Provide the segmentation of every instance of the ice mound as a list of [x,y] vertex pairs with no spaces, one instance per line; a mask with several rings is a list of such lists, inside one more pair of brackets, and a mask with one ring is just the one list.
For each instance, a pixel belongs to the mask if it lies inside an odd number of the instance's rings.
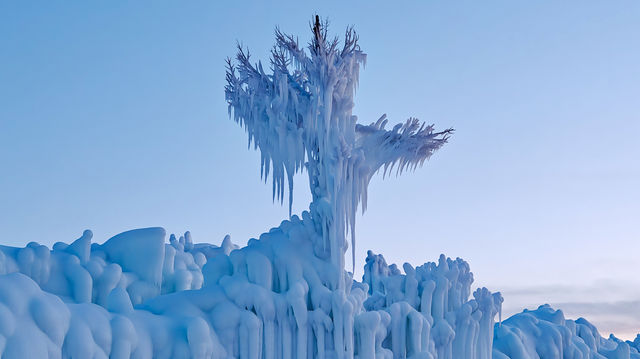
[[640,334],[634,342],[624,342],[611,335],[608,339],[602,338],[595,327],[582,317],[576,320],[565,319],[562,311],[553,309],[548,305],[543,305],[534,311],[526,310],[509,318],[501,324],[496,325],[494,340],[493,358],[498,359],[509,358],[513,359],[548,358],[589,359],[640,359]]
[[108,297],[115,287],[124,289],[132,304],[136,305],[161,293],[168,293],[178,290],[197,289],[202,286],[203,280],[201,268],[206,261],[206,254],[215,254],[217,250],[204,245],[194,248],[188,231],[178,242],[173,235],[169,244],[165,244],[165,231],[161,228],[147,228],[124,232],[108,240],[102,245],[91,243],[92,231],[85,231],[82,236],[71,244],[56,242],[51,250],[32,241],[24,248],[0,246],[0,274],[20,272],[31,278],[44,290],[58,296],[66,301],[78,303],[96,303],[105,307]]
[[[59,297],[41,290],[33,280],[21,273],[12,273],[0,276],[0,350],[3,358],[166,358],[225,358],[224,351],[211,333],[206,323],[201,318],[187,317],[173,318],[169,316],[158,316],[145,311],[133,310],[129,301],[112,304],[108,310],[98,305],[87,303],[64,303]],[[116,289],[111,294],[125,293]],[[128,302],[128,306],[117,305]]]

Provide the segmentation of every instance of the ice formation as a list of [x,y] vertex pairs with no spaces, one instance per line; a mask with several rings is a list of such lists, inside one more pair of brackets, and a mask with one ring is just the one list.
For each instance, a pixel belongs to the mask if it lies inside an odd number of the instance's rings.
[[[309,213],[305,211],[302,219],[295,216],[241,248],[232,244],[228,236],[220,246],[193,243],[188,232],[178,240],[174,235],[165,244],[165,231],[160,228],[140,229],[119,234],[102,244],[92,244],[90,230],[72,244],[56,243],[52,250],[32,242],[24,248],[0,247],[0,351],[3,357],[128,358],[332,358],[491,358],[494,317],[500,309],[502,297],[479,288],[468,301],[473,277],[466,262],[440,257],[439,261],[414,268],[405,263],[403,275],[394,265],[388,266],[382,256],[369,253],[363,281],[353,281],[345,271],[344,276],[336,276],[334,264],[315,255],[314,244],[320,237]],[[341,287],[335,281],[338,277],[346,280]]]
[[612,335],[606,339],[601,337],[596,328],[585,319],[571,320],[565,318],[561,310],[554,310],[548,305],[543,305],[534,311],[526,310],[509,318],[500,325],[496,325],[494,340],[493,359],[500,359],[560,358],[573,359],[640,359],[640,334],[633,342],[620,340]]
[[228,60],[226,95],[229,106],[229,114],[247,130],[249,139],[261,153],[262,176],[266,179],[271,171],[274,196],[283,202],[285,176],[288,184],[290,212],[292,200],[293,175],[305,168],[308,174],[312,199],[310,213],[323,237],[315,245],[316,254],[323,258],[330,258],[335,267],[344,268],[344,253],[347,248],[345,237],[350,231],[352,250],[352,261],[355,261],[355,218],[359,203],[365,210],[367,199],[367,187],[372,176],[381,168],[386,172],[396,167],[397,173],[420,165],[445,143],[451,130],[434,132],[433,128],[412,118],[386,131],[386,114],[370,125],[357,124],[357,117],[352,115],[353,99],[358,82],[360,66],[365,63],[366,56],[360,49],[357,36],[351,28],[347,29],[343,45],[339,46],[338,38],[330,39],[327,34],[327,26],[316,16],[312,27],[313,37],[306,52],[293,37],[276,30],[276,43],[272,51],[270,75],[265,72],[261,63],[251,64],[248,52],[239,47],[236,66]]
[[623,342],[612,336],[605,340],[584,318],[573,321],[547,306],[518,314],[498,324],[494,320],[501,307],[502,297],[483,288],[471,292],[473,276],[466,261],[440,256],[437,262],[416,267],[388,265],[381,255],[368,252],[362,282],[347,278],[342,288],[337,287],[334,265],[314,253],[313,243],[319,236],[308,212],[303,212],[303,220],[295,216],[239,249],[227,236],[220,246],[193,243],[189,232],[177,239],[173,234],[165,244],[165,231],[160,228],[139,229],[119,234],[101,245],[91,242],[91,232],[87,231],[72,244],[55,243],[53,249],[31,242],[24,248],[0,246],[0,353],[3,358],[281,358],[452,358],[536,359],[540,358],[639,359],[640,337],[633,342]]
[[371,177],[377,170],[416,168],[445,142],[450,131],[437,132],[413,119],[385,131],[386,117],[368,126],[358,125],[351,111],[359,67],[365,60],[353,31],[348,29],[344,46],[340,50],[337,40],[329,40],[317,17],[308,56],[293,38],[278,32],[271,64],[273,74],[267,75],[260,64],[250,65],[248,54],[240,50],[237,67],[229,63],[226,94],[234,118],[248,129],[249,139],[261,152],[264,177],[272,173],[274,193],[282,202],[285,176],[291,192],[293,174],[305,167],[314,199],[309,210],[294,216],[240,248],[227,235],[220,246],[193,243],[190,233],[167,238],[163,228],[139,229],[118,234],[102,244],[93,243],[90,230],[70,244],[56,242],[51,249],[33,241],[23,248],[0,246],[0,354],[2,358],[211,358],[269,359],[318,358],[347,359],[486,359],[595,358],[622,359],[640,358],[640,337],[633,342],[601,338],[596,329],[584,319],[573,321],[547,306],[519,314],[501,323],[494,323],[502,304],[502,296],[481,287],[472,292],[473,276],[466,261],[440,256],[437,262],[414,267],[406,262],[401,268],[387,264],[382,256],[368,251],[362,281],[354,280],[344,267],[347,233],[354,239],[355,211],[359,205],[366,206],[366,188]]

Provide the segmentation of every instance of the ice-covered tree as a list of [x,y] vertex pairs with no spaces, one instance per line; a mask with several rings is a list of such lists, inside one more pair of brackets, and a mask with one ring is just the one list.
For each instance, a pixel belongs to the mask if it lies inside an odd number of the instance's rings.
[[261,173],[266,182],[270,173],[273,181],[273,195],[283,203],[286,177],[288,189],[289,211],[291,215],[293,175],[305,168],[308,174],[312,200],[310,211],[322,239],[314,246],[317,254],[332,261],[340,269],[344,269],[344,253],[347,247],[346,236],[351,235],[352,261],[354,257],[356,211],[360,204],[365,211],[367,200],[367,187],[373,175],[381,169],[385,174],[395,169],[397,174],[420,165],[445,143],[452,130],[434,131],[433,127],[412,118],[387,130],[386,114],[370,125],[359,124],[352,112],[360,67],[366,60],[366,54],[361,51],[356,33],[351,27],[347,29],[342,46],[337,37],[330,38],[327,33],[327,21],[322,22],[317,15],[311,25],[313,36],[305,51],[294,37],[275,29],[276,43],[271,52],[269,73],[260,62],[252,64],[249,53],[240,46],[235,61],[228,60],[225,93],[229,106],[229,114],[248,131],[249,140],[261,153]]

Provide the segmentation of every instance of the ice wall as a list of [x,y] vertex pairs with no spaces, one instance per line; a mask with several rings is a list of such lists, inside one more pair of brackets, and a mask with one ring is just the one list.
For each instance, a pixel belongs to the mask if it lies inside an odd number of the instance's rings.
[[[92,233],[86,230],[82,237],[70,244],[56,243],[52,250],[32,242],[26,248],[0,247],[0,348],[3,358],[44,357],[85,358],[89,357],[140,358],[158,357],[187,358],[456,358],[490,358],[494,317],[500,306],[500,296],[480,288],[469,301],[472,275],[466,262],[441,257],[438,264],[430,263],[414,268],[405,263],[403,275],[395,266],[388,266],[380,255],[368,255],[363,282],[352,280],[348,272],[338,277],[331,263],[315,255],[314,244],[319,235],[307,211],[301,219],[295,216],[239,249],[227,237],[220,246],[193,243],[189,233],[177,239],[171,235],[167,244],[162,228],[140,229],[119,234],[101,245],[91,242]],[[342,289],[335,282],[336,278],[345,278]]]
[[[392,313],[402,311],[408,315],[425,321],[421,329],[418,324],[412,324],[411,329],[404,329],[401,322],[394,337],[405,335],[421,336],[420,330],[427,331],[423,334],[427,347],[439,358],[491,358],[494,316],[501,310],[502,298],[500,293],[491,294],[486,288],[477,289],[473,294],[474,299],[468,301],[473,277],[468,264],[460,258],[453,260],[441,255],[437,263],[430,262],[414,268],[408,262],[403,265],[405,275],[401,274],[395,265],[388,266],[381,255],[376,255],[369,251],[367,256],[363,281],[369,286],[369,296],[363,305],[368,310],[391,308]],[[404,348],[393,348],[395,352]],[[412,343],[419,342],[413,339]]]
[[337,289],[335,269],[330,262],[316,256],[313,247],[318,235],[307,211],[301,219],[295,216],[241,248],[233,244],[227,236],[220,245],[194,244],[189,233],[178,238],[172,235],[166,244],[164,230],[160,228],[140,229],[119,234],[102,244],[91,243],[91,232],[87,231],[72,244],[56,243],[52,250],[32,242],[24,248],[0,246],[0,353],[3,358],[45,357],[63,358],[439,358],[537,359],[542,358],[639,359],[640,336],[633,342],[601,337],[595,327],[584,319],[566,320],[563,313],[546,305],[532,311],[525,311],[497,324],[494,319],[501,307],[502,297],[483,288],[471,291],[473,276],[466,261],[443,257],[418,267],[388,265],[382,256],[368,251],[362,281],[353,280],[345,272],[343,289]]

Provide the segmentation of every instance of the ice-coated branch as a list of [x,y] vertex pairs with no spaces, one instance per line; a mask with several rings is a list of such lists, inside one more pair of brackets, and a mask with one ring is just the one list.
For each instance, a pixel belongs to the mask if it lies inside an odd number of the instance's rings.
[[[251,64],[249,52],[239,46],[235,64],[228,60],[225,93],[231,116],[248,132],[249,140],[261,153],[261,175],[266,180],[271,173],[273,185],[273,196],[283,202],[286,177],[289,194],[289,213],[292,205],[293,175],[303,168],[307,169],[312,197],[310,212],[321,239],[313,244],[317,256],[330,259],[340,274],[344,269],[344,254],[347,248],[346,236],[351,235],[352,261],[355,255],[355,215],[359,205],[366,207],[367,187],[372,176],[381,168],[391,170],[395,165],[399,174],[406,168],[415,168],[445,143],[452,130],[439,132],[415,119],[410,119],[390,130],[385,130],[386,116],[368,126],[358,125],[356,116],[352,115],[354,93],[358,84],[360,66],[365,64],[366,56],[358,46],[358,37],[352,27],[346,28],[343,46],[339,46],[338,38],[328,38],[327,23],[316,16],[310,27],[313,35],[307,49],[301,48],[297,39],[275,28],[276,42],[271,52],[270,65],[271,74],[265,73],[261,63]],[[342,286],[343,280],[336,280]]]
[[282,202],[284,198],[284,180],[286,175],[289,185],[289,206],[291,209],[293,178],[294,173],[302,168],[305,154],[303,146],[301,125],[302,115],[298,110],[304,108],[309,96],[295,79],[288,73],[281,71],[288,63],[280,50],[275,50],[272,60],[273,74],[267,75],[260,64],[252,65],[249,60],[249,54],[239,45],[236,66],[228,59],[227,67],[225,95],[228,102],[230,115],[245,128],[249,137],[249,145],[253,142],[255,148],[259,148],[261,153],[261,174],[266,181],[271,171],[273,182],[273,196]]
[[366,156],[367,164],[374,173],[383,166],[383,176],[390,172],[397,163],[396,175],[400,174],[407,168],[414,170],[421,165],[437,150],[445,144],[454,130],[450,129],[434,133],[434,125],[429,125],[414,118],[409,118],[404,124],[396,124],[391,131],[384,129],[388,121],[385,114],[376,122],[369,125],[356,124],[356,130],[358,137],[357,144],[358,148],[366,149]]

